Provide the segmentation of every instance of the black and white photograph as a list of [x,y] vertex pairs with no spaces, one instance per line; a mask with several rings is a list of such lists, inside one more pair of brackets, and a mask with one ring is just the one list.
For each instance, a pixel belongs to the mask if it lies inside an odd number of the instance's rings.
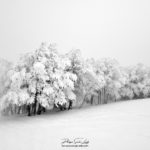
[[0,0],[0,150],[150,150],[150,0]]

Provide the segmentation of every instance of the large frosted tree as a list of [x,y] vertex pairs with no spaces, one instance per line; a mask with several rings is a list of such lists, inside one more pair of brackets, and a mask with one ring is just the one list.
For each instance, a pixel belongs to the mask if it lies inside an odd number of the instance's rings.
[[13,69],[11,72],[11,76],[10,78],[11,82],[9,91],[7,93],[3,98],[2,108],[3,107],[8,107],[8,105],[15,105],[19,106],[26,105],[27,107],[28,113],[30,116],[31,111],[35,114],[39,112],[42,107],[47,108],[48,108],[52,105],[54,105],[59,108],[66,104],[68,100],[72,101],[76,99],[76,97],[74,93],[73,94],[74,87],[74,83],[77,79],[77,76],[73,73],[67,70],[70,66],[71,65],[70,60],[63,56],[59,54],[58,53],[56,49],[51,45],[47,46],[46,44],[42,44],[40,48],[35,51],[31,53],[29,53],[23,56],[18,63]]

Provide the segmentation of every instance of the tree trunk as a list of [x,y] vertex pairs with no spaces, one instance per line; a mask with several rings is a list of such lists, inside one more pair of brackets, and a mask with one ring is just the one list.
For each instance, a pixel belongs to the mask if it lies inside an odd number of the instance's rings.
[[107,94],[107,104],[109,100],[109,94]]
[[72,109],[72,102],[73,104],[72,100],[69,100],[69,105],[68,110],[71,109]]
[[102,89],[102,104],[106,103],[105,102],[105,92],[103,87]]
[[104,104],[107,104],[107,99],[106,92],[106,88],[104,86]]
[[103,87],[101,90],[101,104],[103,104]]
[[18,106],[18,109],[17,114],[20,114],[20,106]]
[[81,104],[79,108],[81,108],[86,100],[86,93]]
[[17,106],[15,104],[15,110],[14,111],[16,115],[17,112]]
[[33,107],[33,114],[36,115],[37,111],[36,109],[37,105],[37,97],[38,93],[36,89],[36,91],[34,100]]
[[27,106],[27,110],[28,116],[31,116],[31,105],[29,103]]
[[100,94],[98,90],[98,105],[100,102]]
[[91,106],[93,104],[94,96],[93,94],[91,97]]
[[40,103],[38,105],[37,114],[40,115],[42,110],[42,107]]
[[100,98],[99,100],[99,104],[101,104],[101,100],[102,96],[100,95],[102,95],[102,91],[100,89],[99,94],[99,98]]

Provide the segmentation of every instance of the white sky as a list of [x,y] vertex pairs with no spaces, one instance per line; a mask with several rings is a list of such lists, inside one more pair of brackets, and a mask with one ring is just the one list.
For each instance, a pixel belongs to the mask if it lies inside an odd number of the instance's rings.
[[116,59],[123,65],[134,64],[140,62],[150,66],[150,17],[150,0],[0,0],[0,57],[6,58],[10,60],[15,60],[19,54],[38,48],[41,42],[56,42],[60,51],[66,52],[74,48],[82,49],[81,50],[84,57],[92,57],[96,58],[107,57],[111,57]]

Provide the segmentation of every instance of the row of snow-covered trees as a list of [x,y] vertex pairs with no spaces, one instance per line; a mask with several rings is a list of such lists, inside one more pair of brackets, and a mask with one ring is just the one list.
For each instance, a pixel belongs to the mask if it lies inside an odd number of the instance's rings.
[[150,96],[150,69],[143,65],[139,64],[133,67],[121,67],[116,60],[112,59],[107,59],[95,60],[93,59],[83,60],[80,50],[73,50],[68,53],[63,55],[58,53],[56,49],[53,45],[49,45],[42,43],[40,48],[36,50],[31,53],[26,54],[21,57],[19,62],[10,69],[5,75],[8,79],[4,81],[8,84],[3,84],[4,93],[0,101],[0,108],[2,113],[26,113],[29,115],[35,114],[39,114],[48,110],[56,108],[63,110],[72,108],[72,106],[77,107],[81,107],[87,104],[103,104],[114,101],[132,99],[145,98]]
[[147,67],[141,64],[135,65],[137,66],[130,67],[124,68],[126,67],[121,67],[116,60],[110,59],[103,59],[95,61],[96,60],[90,59],[92,60],[87,60],[87,65],[88,65],[93,69],[91,69],[94,74],[95,78],[99,81],[96,83],[99,83],[100,87],[97,91],[96,95],[98,96],[98,103],[107,103],[112,101],[125,100],[143,98],[149,97],[150,95],[150,69]]

